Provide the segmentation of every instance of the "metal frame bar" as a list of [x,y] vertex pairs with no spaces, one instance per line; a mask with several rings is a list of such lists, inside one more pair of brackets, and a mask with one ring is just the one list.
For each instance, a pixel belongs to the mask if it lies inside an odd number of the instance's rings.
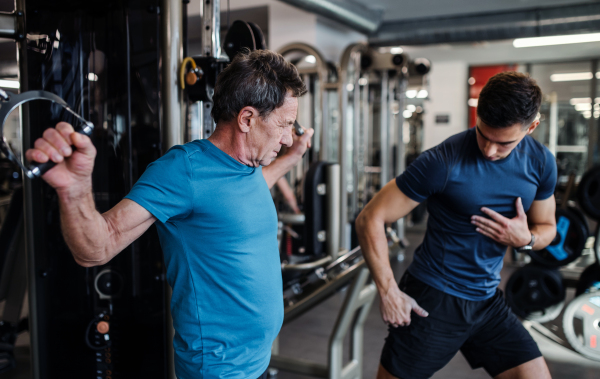
[[325,160],[327,156],[326,152],[327,146],[327,137],[325,129],[327,123],[326,100],[325,91],[327,87],[328,70],[326,62],[323,56],[319,51],[307,44],[303,43],[293,43],[284,46],[279,49],[278,53],[284,56],[288,53],[295,51],[302,52],[315,57],[316,61],[316,68],[314,72],[306,70],[302,70],[301,74],[308,74],[315,73],[318,77],[318,88],[314,95],[314,104],[318,106],[318,108],[312,108],[320,113],[313,115],[313,121],[319,120],[320,126],[320,130],[314,130],[320,133],[320,137],[318,160]]
[[202,56],[211,57],[219,58],[221,53],[220,40],[220,2],[211,0],[202,0],[202,23],[203,27],[202,34]]
[[329,164],[327,167],[327,177],[326,181],[327,191],[327,215],[326,228],[327,232],[326,239],[326,250],[328,254],[333,260],[337,259],[340,249],[340,231],[341,227],[340,218],[340,179],[341,173],[339,164]]
[[387,70],[383,70],[381,78],[380,110],[380,163],[381,167],[380,182],[381,189],[389,181],[389,166],[388,161],[390,140],[389,135],[390,126],[389,121],[389,76]]
[[[592,77],[590,85],[591,86],[590,90],[592,109],[592,117],[589,118],[588,133],[587,162],[587,167],[588,169],[594,166],[594,162],[595,154],[597,150],[598,142],[598,137],[599,133],[598,128],[598,119],[593,116],[594,110],[595,100],[597,96],[598,82],[598,77],[594,74]],[[591,73],[597,73],[598,71],[598,59],[593,59],[591,63]]]
[[170,148],[183,142],[182,112],[181,113],[182,95],[182,90],[179,84],[177,75],[180,66],[183,60],[182,21],[182,1],[161,0],[161,39],[160,43],[162,64],[162,119],[163,123],[162,128],[162,151],[165,152]]
[[[408,83],[408,78],[401,73],[397,81],[398,106],[399,112],[397,118],[397,144],[396,165],[397,171],[394,176],[397,176],[404,172],[406,168],[406,148],[403,137],[403,130],[404,118],[402,114],[404,109],[405,98],[405,94]],[[403,217],[397,221],[398,238],[402,241],[405,241],[405,222]]]
[[[328,364],[324,365],[306,360],[279,356],[277,342],[274,346],[274,353],[271,358],[270,367],[291,372],[323,378],[336,379],[347,379],[362,378],[362,366],[364,327],[365,322],[376,294],[376,286],[372,283],[366,284],[370,274],[368,268],[362,267],[349,288],[345,299],[340,311],[328,343]],[[344,338],[351,329],[351,349],[350,362],[344,366],[343,357]]]
[[360,69],[360,58],[361,54],[367,51],[367,45],[363,43],[359,43],[348,46],[342,54],[338,83],[339,104],[339,149],[338,149],[340,168],[340,228],[340,247],[347,249],[351,248],[347,242],[347,225],[349,220],[348,213],[348,182],[347,178],[348,166],[347,145],[348,133],[347,116],[346,112],[348,107],[348,84],[352,84],[353,92],[358,86],[356,75],[353,83],[348,83],[348,72],[350,62],[353,62],[356,71]]

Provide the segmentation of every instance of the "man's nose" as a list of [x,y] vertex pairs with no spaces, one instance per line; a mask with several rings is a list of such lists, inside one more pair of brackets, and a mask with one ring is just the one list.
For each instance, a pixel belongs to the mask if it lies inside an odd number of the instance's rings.
[[281,140],[281,144],[286,146],[287,147],[291,147],[293,143],[292,130],[291,128],[286,128],[282,136]]
[[490,157],[491,157],[496,154],[497,150],[496,144],[487,141],[485,146],[484,148],[484,152],[485,156]]

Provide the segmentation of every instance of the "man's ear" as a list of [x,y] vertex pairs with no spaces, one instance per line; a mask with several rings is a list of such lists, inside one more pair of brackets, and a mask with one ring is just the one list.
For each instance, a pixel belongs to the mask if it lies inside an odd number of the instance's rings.
[[255,124],[258,116],[258,111],[254,108],[249,106],[245,106],[247,107],[242,108],[238,114],[237,120],[237,124],[239,129],[242,133],[248,133]]
[[537,120],[534,120],[528,128],[527,130],[527,134],[531,134],[537,127],[540,123],[540,121],[536,119]]

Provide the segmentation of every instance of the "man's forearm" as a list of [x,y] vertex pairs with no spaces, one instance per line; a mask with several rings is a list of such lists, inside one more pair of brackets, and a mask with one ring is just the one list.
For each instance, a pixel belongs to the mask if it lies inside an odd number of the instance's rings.
[[272,188],[279,179],[284,175],[293,167],[297,164],[299,158],[292,155],[283,155],[275,160],[270,164],[263,168],[262,172],[266,182],[267,182],[269,188]]
[[106,221],[102,215],[96,210],[92,192],[91,181],[86,183],[79,188],[73,188],[58,192],[59,198],[61,225],[62,230],[65,241],[72,253],[77,263],[85,267],[89,267],[105,263],[107,244],[109,240],[109,229]]
[[356,229],[363,256],[369,268],[374,281],[380,293],[387,293],[390,285],[395,285],[395,281],[389,260],[389,250],[383,222],[380,223],[376,220],[360,215],[356,221]]
[[556,225],[546,224],[535,224],[530,226],[530,231],[534,234],[536,239],[532,250],[540,250],[546,247],[552,242],[555,237],[556,233]]

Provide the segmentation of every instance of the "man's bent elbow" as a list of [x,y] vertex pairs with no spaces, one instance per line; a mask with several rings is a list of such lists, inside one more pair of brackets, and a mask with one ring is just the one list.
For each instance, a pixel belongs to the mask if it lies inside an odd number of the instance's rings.
[[372,216],[369,212],[368,209],[363,209],[359,214],[356,219],[355,222],[355,226],[357,234],[360,234],[364,232],[368,229],[370,223],[373,222]]

